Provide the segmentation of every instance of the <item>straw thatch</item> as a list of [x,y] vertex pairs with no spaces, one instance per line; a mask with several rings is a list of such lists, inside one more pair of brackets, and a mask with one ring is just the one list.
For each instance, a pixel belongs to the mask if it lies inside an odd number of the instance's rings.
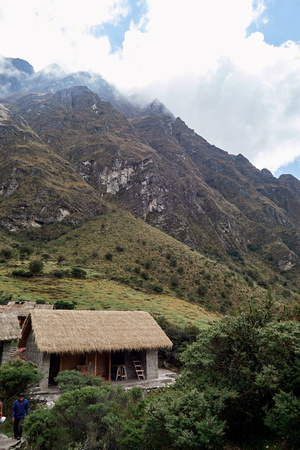
[[37,304],[34,302],[10,302],[6,305],[0,305],[0,314],[1,312],[8,313],[13,313],[15,316],[20,317],[27,317],[27,316],[32,310],[37,309],[53,309],[53,305],[47,304]]
[[0,341],[9,341],[14,340],[19,338],[21,334],[20,329],[18,318],[13,314],[9,314],[1,313],[0,316]]
[[23,328],[22,338],[18,346],[25,346],[28,335],[32,328],[38,350],[48,353],[82,353],[94,351],[129,350],[154,349],[160,347],[171,347],[172,343],[157,323],[149,313],[141,311],[99,311],[39,310],[33,310],[27,318]]

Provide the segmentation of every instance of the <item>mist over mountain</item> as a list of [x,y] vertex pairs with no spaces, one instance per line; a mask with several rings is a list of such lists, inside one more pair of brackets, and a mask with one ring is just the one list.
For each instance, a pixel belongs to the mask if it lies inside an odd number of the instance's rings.
[[300,181],[290,175],[283,175],[277,179],[267,170],[258,170],[242,155],[234,156],[216,147],[197,134],[156,99],[141,106],[138,100],[125,97],[98,75],[82,72],[67,75],[57,66],[51,66],[36,73],[27,61],[3,58],[0,65],[1,88],[0,131],[1,158],[0,175],[1,226],[7,230],[16,231],[59,221],[78,224],[105,211],[106,204],[117,199],[122,207],[186,244],[192,248],[216,257],[227,258],[233,255],[254,253],[256,258],[282,272],[296,271],[299,267],[300,249]]

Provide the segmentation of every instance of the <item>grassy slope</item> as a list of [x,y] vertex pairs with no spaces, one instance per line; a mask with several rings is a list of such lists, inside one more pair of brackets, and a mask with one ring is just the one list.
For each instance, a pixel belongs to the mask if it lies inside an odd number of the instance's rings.
[[[232,307],[250,300],[261,301],[266,297],[266,290],[258,285],[257,280],[273,285],[273,296],[287,303],[299,299],[296,294],[289,291],[280,284],[280,276],[274,282],[274,274],[255,264],[253,255],[249,254],[249,260],[238,260],[227,263],[214,260],[189,248],[141,220],[115,206],[109,212],[90,221],[78,228],[67,231],[55,239],[56,227],[47,227],[46,236],[41,229],[25,234],[0,234],[0,248],[12,248],[13,257],[0,265],[0,290],[7,294],[13,294],[13,300],[34,300],[41,299],[52,303],[58,300],[76,300],[78,309],[139,309],[148,311],[154,315],[163,315],[172,323],[182,326],[192,324],[205,329],[209,321],[218,319],[220,311],[225,314]],[[44,258],[45,268],[43,276],[29,279],[11,277],[12,270],[18,268],[28,269],[29,260],[21,261],[19,249],[25,245],[33,249],[30,259]],[[70,276],[59,280],[50,276],[54,270],[70,270],[74,267],[79,267],[87,271],[87,278],[83,280],[76,280]],[[283,297],[284,289],[291,294]],[[162,288],[163,292],[155,293],[157,288]],[[107,259],[107,254],[111,254],[112,259]],[[58,259],[65,259],[58,265]],[[54,239],[48,240],[51,234]]]

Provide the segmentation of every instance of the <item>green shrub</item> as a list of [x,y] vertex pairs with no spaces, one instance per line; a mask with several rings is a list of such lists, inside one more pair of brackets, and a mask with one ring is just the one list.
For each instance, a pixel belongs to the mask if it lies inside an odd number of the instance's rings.
[[42,373],[38,371],[37,367],[34,363],[27,361],[26,362],[20,359],[15,360],[11,360],[0,366],[0,397],[3,403],[4,410],[6,414],[10,414],[9,408],[10,409],[14,400],[17,398],[20,392],[26,392],[34,385],[39,382],[42,377]]
[[59,449],[104,449],[108,450],[123,449],[140,450],[143,446],[141,427],[139,423],[143,413],[140,389],[133,389],[126,393],[122,387],[117,388],[109,386],[86,386],[62,394],[51,410],[37,411],[30,415],[24,426],[24,431],[31,448],[42,450]]
[[29,257],[33,252],[33,248],[32,247],[21,245],[23,246],[19,247],[19,251],[21,259],[24,259]]
[[67,272],[63,270],[54,270],[52,273],[53,276],[57,278],[64,278],[62,277],[67,276]]
[[0,254],[3,258],[7,259],[11,259],[12,257],[12,250],[9,248],[2,248],[0,252]]
[[177,271],[179,275],[183,275],[184,271],[184,268],[181,266],[179,266],[177,270]]
[[148,273],[149,272],[141,271],[140,274],[141,277],[146,280],[149,280],[150,277]]
[[207,286],[203,285],[200,285],[197,289],[197,295],[201,297],[202,297],[206,295],[208,290]]
[[87,273],[83,269],[75,267],[76,268],[72,268],[71,275],[75,278],[79,278],[81,279],[86,277]]
[[171,287],[175,288],[178,287],[179,283],[179,281],[176,275],[172,275],[170,279],[170,283]]
[[102,383],[102,378],[98,376],[97,377],[92,375],[86,374],[81,373],[75,370],[66,370],[59,373],[55,380],[58,384],[61,392],[63,393],[67,392],[87,386],[100,386]]
[[37,299],[36,302],[36,304],[46,304],[46,301],[42,299]]
[[[280,321],[280,314],[272,307],[272,303],[269,299],[263,308],[257,308],[252,305],[234,316],[227,316],[204,332],[200,334],[196,342],[187,348],[182,358],[184,369],[178,382],[181,387],[195,388],[201,392],[213,388],[218,388],[221,394],[231,392],[222,415],[227,423],[228,430],[227,434],[228,439],[240,444],[248,441],[249,448],[256,448],[253,444],[253,440],[267,433],[266,425],[274,424],[279,435],[290,427],[295,429],[297,420],[295,418],[299,412],[299,400],[293,401],[299,397],[299,344],[300,330],[299,323],[295,321]],[[264,423],[264,411],[267,407],[269,419]]]
[[170,263],[170,267],[176,267],[177,263],[177,260],[174,256],[172,259],[171,257]]
[[163,291],[163,286],[160,285],[155,283],[155,284],[152,285],[152,288],[154,292],[158,293],[162,293]]
[[271,428],[279,436],[285,438],[292,447],[300,448],[300,429],[299,425],[300,415],[300,398],[296,396],[291,392],[280,391],[280,392],[274,395],[274,405],[271,409],[266,408],[266,413],[265,424]]
[[76,302],[72,301],[73,302],[68,302],[63,300],[59,300],[54,303],[54,308],[56,309],[73,310],[74,310],[76,306]]
[[112,260],[113,256],[112,253],[109,252],[105,254],[105,258],[108,260]]
[[57,263],[60,264],[67,259],[66,258],[64,255],[58,255],[57,259]]
[[29,268],[30,273],[31,273],[34,275],[38,275],[42,273],[44,268],[44,263],[40,260],[32,260],[29,264],[28,268]]
[[225,401],[221,402],[219,399],[216,403],[214,392],[207,392],[203,393],[196,390],[190,390],[168,389],[160,395],[151,399],[146,409],[145,414],[144,439],[146,444],[146,448],[159,450],[172,449],[191,449],[212,449],[220,448],[224,441],[226,422],[221,419],[221,413],[225,406]]
[[4,292],[5,291],[0,291],[0,305],[5,305],[12,300],[13,296],[12,294]]
[[30,272],[26,271],[23,269],[14,269],[12,272],[12,276],[21,277],[25,277],[29,278],[33,276],[34,275]]

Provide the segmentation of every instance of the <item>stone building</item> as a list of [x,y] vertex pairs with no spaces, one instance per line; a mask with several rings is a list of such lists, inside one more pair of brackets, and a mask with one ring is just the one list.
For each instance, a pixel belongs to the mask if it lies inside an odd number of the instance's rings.
[[0,313],[8,313],[13,314],[17,317],[19,321],[19,322],[21,328],[26,318],[31,311],[35,309],[52,309],[55,307],[51,304],[37,304],[36,302],[30,301],[13,301],[11,302],[10,302],[6,305],[0,305]]
[[21,336],[20,329],[18,318],[14,314],[10,313],[8,314],[4,313],[0,313],[0,365],[5,363],[9,359],[11,351],[11,346],[13,341],[15,341]]
[[172,347],[172,343],[157,323],[149,313],[141,311],[96,311],[64,310],[33,310],[28,316],[23,326],[22,336],[18,343],[18,347],[26,347],[25,358],[36,363],[44,375],[40,383],[40,389],[46,389],[53,382],[59,371],[75,369],[101,377],[107,380],[154,379],[158,377],[158,348],[167,347]]

